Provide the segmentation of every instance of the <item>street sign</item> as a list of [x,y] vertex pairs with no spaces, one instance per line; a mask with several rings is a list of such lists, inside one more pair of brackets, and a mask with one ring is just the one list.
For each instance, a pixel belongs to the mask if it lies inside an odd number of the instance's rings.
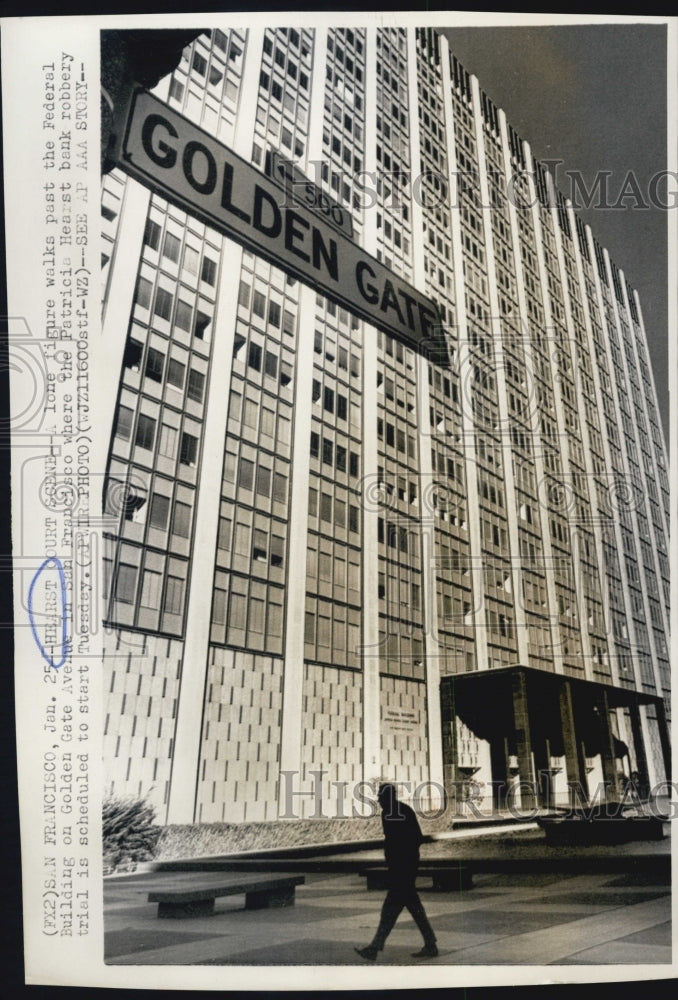
[[444,345],[436,308],[425,296],[366,252],[322,217],[322,205],[315,205],[313,210],[292,202],[289,193],[217,140],[143,89],[135,89],[132,94],[123,125],[118,131],[112,155],[121,169],[163,197],[369,323],[420,350],[436,350]]

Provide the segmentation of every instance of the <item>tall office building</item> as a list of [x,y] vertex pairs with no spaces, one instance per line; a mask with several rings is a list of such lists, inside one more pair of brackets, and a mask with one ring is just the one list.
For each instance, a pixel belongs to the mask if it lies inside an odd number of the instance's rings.
[[611,796],[634,770],[649,785],[665,778],[668,769],[669,599],[667,464],[638,296],[498,109],[450,53],[447,39],[427,29],[266,29],[205,32],[186,49],[176,70],[155,89],[158,97],[263,172],[277,151],[311,179],[352,222],[354,242],[437,304],[446,348],[434,352],[390,337],[115,169],[103,180],[104,333],[112,361],[111,442],[107,473],[105,758],[112,792],[150,796],[161,822],[255,821],[290,815],[351,813],[351,789],[363,780],[401,780],[433,800],[442,785],[462,799],[477,790],[487,806],[567,803],[570,784],[591,795],[604,782]]

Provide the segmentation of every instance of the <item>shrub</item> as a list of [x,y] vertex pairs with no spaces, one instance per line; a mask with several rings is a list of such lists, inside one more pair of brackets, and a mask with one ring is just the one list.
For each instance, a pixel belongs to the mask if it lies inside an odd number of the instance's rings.
[[161,828],[155,824],[155,810],[145,799],[123,798],[109,796],[104,800],[102,810],[103,850],[105,866],[113,870],[119,867],[123,861],[135,863],[151,859],[154,855]]

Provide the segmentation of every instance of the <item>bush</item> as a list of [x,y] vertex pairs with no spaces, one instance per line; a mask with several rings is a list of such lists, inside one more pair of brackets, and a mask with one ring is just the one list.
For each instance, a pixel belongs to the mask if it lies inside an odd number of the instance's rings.
[[103,801],[102,816],[104,865],[113,871],[120,867],[123,862],[135,864],[153,858],[161,830],[160,826],[155,825],[155,809],[144,799],[108,797]]

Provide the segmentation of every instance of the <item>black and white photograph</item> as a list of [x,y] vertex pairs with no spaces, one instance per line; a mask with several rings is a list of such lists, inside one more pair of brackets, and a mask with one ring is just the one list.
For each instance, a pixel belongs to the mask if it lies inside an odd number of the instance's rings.
[[[676,278],[675,19],[366,13],[170,17],[29,19],[3,28],[17,717],[23,867],[27,983],[259,989],[276,969],[275,988],[439,986],[660,979],[673,971],[670,827],[677,806],[671,759],[669,395],[675,379]],[[8,110],[29,48],[28,127]],[[10,142],[31,135],[21,156]]]

